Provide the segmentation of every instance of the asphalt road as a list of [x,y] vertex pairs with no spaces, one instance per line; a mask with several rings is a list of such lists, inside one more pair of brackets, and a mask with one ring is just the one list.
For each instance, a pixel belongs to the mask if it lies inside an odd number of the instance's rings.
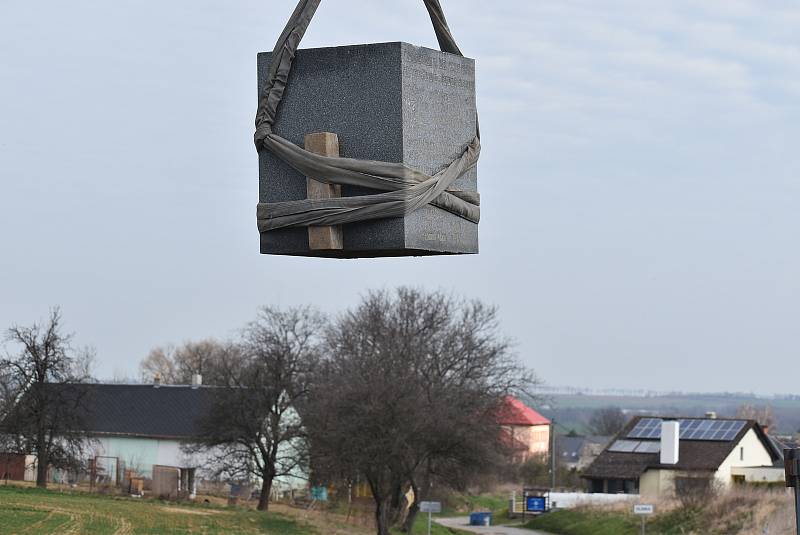
[[502,526],[490,526],[486,527],[480,526],[469,526],[469,517],[457,517],[453,518],[435,518],[434,522],[443,526],[457,529],[473,533],[488,535],[550,535],[544,532],[512,527]]

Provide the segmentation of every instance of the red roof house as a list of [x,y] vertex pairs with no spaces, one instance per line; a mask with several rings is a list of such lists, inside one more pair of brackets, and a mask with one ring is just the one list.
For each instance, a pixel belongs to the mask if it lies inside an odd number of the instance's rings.
[[520,400],[512,396],[507,396],[496,414],[496,420],[509,434],[510,440],[515,446],[514,461],[523,462],[534,456],[547,456],[550,444],[550,421],[533,409],[527,406]]

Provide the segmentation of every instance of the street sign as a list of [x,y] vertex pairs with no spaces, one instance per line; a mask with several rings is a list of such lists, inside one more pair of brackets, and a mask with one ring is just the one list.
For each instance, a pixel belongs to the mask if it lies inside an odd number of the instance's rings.
[[431,535],[432,513],[441,513],[442,505],[441,507],[441,502],[425,501],[421,501],[419,507],[419,511],[423,513],[428,513],[428,535]]
[[644,535],[646,534],[646,516],[654,514],[654,506],[650,504],[636,504],[633,508],[633,514],[641,516],[641,534]]
[[441,513],[441,502],[424,501],[420,502],[420,506],[419,511],[425,513]]
[[526,501],[525,506],[527,512],[546,512],[546,498],[542,496],[526,496]]

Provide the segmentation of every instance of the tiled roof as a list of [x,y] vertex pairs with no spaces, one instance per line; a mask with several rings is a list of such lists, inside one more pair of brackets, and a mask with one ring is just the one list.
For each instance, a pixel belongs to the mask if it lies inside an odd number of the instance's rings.
[[549,425],[550,421],[536,411],[526,405],[518,399],[512,396],[507,396],[503,404],[498,411],[496,418],[498,424],[503,425],[524,426],[545,425]]
[[606,436],[582,436],[556,435],[556,450],[559,457],[574,458],[578,458],[584,445],[587,443],[603,445],[608,443],[610,437]]
[[[722,463],[749,430],[753,429],[775,461],[778,455],[775,449],[756,421],[748,420],[737,435],[730,441],[694,440],[681,439],[679,443],[679,462],[674,465],[661,465],[659,453],[612,452],[607,449],[615,443],[613,439],[606,448],[582,474],[583,478],[601,478],[632,479],[637,478],[648,469],[667,469],[701,471],[716,471]],[[614,439],[625,438],[642,417],[634,417]]]
[[202,417],[209,412],[214,401],[214,395],[221,389],[206,386],[140,385],[110,384],[73,384],[58,386],[73,389],[84,396],[83,405],[86,411],[87,432],[91,435],[118,435],[157,438],[189,439],[198,437],[198,425]]

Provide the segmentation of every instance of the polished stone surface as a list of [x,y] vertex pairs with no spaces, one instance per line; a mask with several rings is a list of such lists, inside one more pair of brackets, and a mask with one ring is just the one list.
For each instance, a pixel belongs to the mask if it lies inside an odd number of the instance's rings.
[[[298,50],[285,94],[278,111],[275,132],[302,147],[305,133],[328,131],[339,135],[340,156],[405,163],[429,173],[440,170],[458,156],[475,133],[475,109],[474,60],[404,43],[388,43]],[[344,250],[328,252],[308,251],[308,231],[304,228],[271,231],[261,234],[261,252],[268,254],[351,257],[478,253],[478,225],[430,205],[404,217],[344,225]],[[263,151],[260,157],[260,202],[302,199],[306,197],[306,179],[270,153]],[[472,169],[458,180],[454,187],[468,191],[477,191],[477,171]],[[258,54],[258,81],[261,88],[269,66],[271,53]],[[369,189],[343,186],[343,196],[376,192]]]

